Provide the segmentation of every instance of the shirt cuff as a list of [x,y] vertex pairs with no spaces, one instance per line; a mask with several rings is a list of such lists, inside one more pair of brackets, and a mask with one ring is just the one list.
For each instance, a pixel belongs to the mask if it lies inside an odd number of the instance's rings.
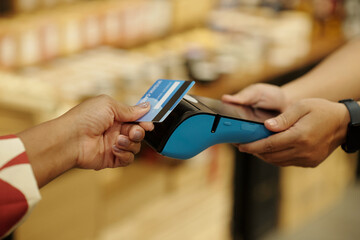
[[[9,228],[8,233],[12,231],[29,215],[33,208],[39,201],[41,197],[37,182],[24,147],[22,141],[16,135],[10,135],[6,136],[0,137],[0,179],[7,188],[7,192],[10,193],[2,200],[7,211],[10,216],[18,218],[17,223]],[[11,212],[6,208],[7,204],[11,204],[11,201],[23,202],[22,209],[13,209],[14,213]],[[14,192],[14,196],[10,195]]]

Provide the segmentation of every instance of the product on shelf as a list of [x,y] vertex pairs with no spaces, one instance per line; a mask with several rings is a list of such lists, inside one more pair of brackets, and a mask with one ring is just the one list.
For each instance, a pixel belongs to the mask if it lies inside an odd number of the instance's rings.
[[48,9],[61,5],[73,3],[81,1],[86,1],[84,0],[2,0],[0,4],[0,8],[2,13],[5,14],[24,13],[33,12],[37,10],[44,9]]
[[177,31],[187,29],[201,25],[205,23],[208,17],[209,12],[215,8],[216,4],[216,0],[199,0],[195,1],[191,0],[172,0],[173,6],[173,10],[172,15],[173,15],[172,31]]
[[[58,29],[50,23],[43,22],[41,29],[31,27],[32,25],[25,25],[26,29],[19,35],[15,34],[15,40],[23,44],[21,54],[16,53],[17,60],[28,67],[18,69],[14,74],[18,78],[27,81],[28,78],[37,79],[39,84],[45,84],[57,90],[56,101],[70,106],[88,97],[100,94],[107,94],[129,104],[135,104],[141,96],[154,81],[161,78],[186,80],[193,79],[201,83],[218,80],[222,76],[232,74],[254,74],[259,73],[270,58],[268,54],[283,45],[269,44],[264,37],[247,36],[213,31],[203,28],[196,29],[179,34],[130,50],[122,50],[110,47],[104,47],[92,48],[75,54],[79,41],[76,37],[78,33],[70,26],[70,34],[67,45],[62,44],[58,45],[55,37],[52,35],[65,30]],[[66,51],[74,54],[61,58],[54,58],[55,51]],[[39,60],[39,56],[52,60],[44,64],[31,65]],[[0,47],[10,43],[4,43],[4,38],[0,38]],[[11,55],[7,56],[0,59],[7,59],[8,63]],[[289,47],[283,43],[284,48]],[[59,47],[50,48],[51,45]],[[47,44],[42,44],[36,45],[41,42]]]
[[266,8],[246,10],[229,9],[213,11],[210,21],[211,27],[215,30],[227,34],[234,44],[234,48],[242,48],[241,53],[249,64],[248,68],[252,68],[256,71],[257,66],[262,66],[258,63],[266,59],[271,65],[280,66],[285,66],[291,64],[298,58],[307,54],[310,49],[312,28],[312,21],[310,15],[303,12],[295,11],[285,11],[275,14]]
[[[191,27],[204,24],[207,17],[212,8],[214,0],[202,0],[197,2],[173,0],[133,0],[80,1],[70,4],[57,4],[64,2],[56,0],[42,0],[22,1],[18,0],[13,3],[20,12],[32,11],[30,13],[13,15],[5,18],[0,18],[0,26],[7,26],[0,29],[0,48],[7,48],[0,52],[0,68],[20,68],[58,57],[77,53],[84,50],[98,47],[105,44],[117,47],[128,48],[145,43],[149,41],[163,37],[172,32],[176,32]],[[58,6],[38,11],[33,11],[43,6]]]
[[7,68],[5,69],[11,68],[16,65],[16,64],[17,56],[16,58],[17,53],[16,34],[15,36],[14,26],[12,21],[0,21],[0,68]]
[[357,0],[346,0],[345,3],[346,19],[343,26],[345,34],[348,38],[355,37],[353,36],[358,36],[360,33],[360,24],[359,26],[360,18],[360,2]]

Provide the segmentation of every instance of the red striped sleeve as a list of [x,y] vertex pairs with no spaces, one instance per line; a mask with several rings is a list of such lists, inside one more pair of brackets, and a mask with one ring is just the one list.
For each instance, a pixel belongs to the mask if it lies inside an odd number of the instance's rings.
[[0,236],[3,236],[24,217],[29,207],[26,199],[23,193],[8,183],[0,179],[0,193],[1,191],[0,198]]
[[8,167],[14,166],[20,164],[29,164],[29,161],[27,157],[26,152],[24,152],[20,153],[20,154],[9,161],[4,165],[1,168],[0,166],[0,171]]
[[24,146],[19,138],[14,135],[0,136],[0,238],[10,233],[28,216],[31,210],[41,198],[33,172],[26,154]]
[[0,140],[9,139],[17,138],[17,136],[15,135],[7,135],[5,136],[0,136]]

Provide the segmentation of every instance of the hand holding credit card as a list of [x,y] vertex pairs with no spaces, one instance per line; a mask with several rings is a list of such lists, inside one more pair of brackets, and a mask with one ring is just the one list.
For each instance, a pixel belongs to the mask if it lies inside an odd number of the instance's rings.
[[149,112],[135,122],[161,122],[165,120],[165,119],[177,105],[181,100],[186,93],[191,89],[195,82],[194,81],[176,80],[160,79],[155,82],[138,102],[138,104],[145,102],[150,102],[151,108]]

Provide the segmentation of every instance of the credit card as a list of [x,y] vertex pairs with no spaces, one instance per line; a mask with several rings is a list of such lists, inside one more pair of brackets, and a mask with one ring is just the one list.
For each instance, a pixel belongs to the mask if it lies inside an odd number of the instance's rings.
[[149,112],[135,122],[161,122],[165,120],[165,119],[177,105],[181,100],[186,93],[191,89],[195,82],[194,81],[176,80],[160,79],[155,82],[138,102],[138,104],[145,102],[150,102],[151,108]]

